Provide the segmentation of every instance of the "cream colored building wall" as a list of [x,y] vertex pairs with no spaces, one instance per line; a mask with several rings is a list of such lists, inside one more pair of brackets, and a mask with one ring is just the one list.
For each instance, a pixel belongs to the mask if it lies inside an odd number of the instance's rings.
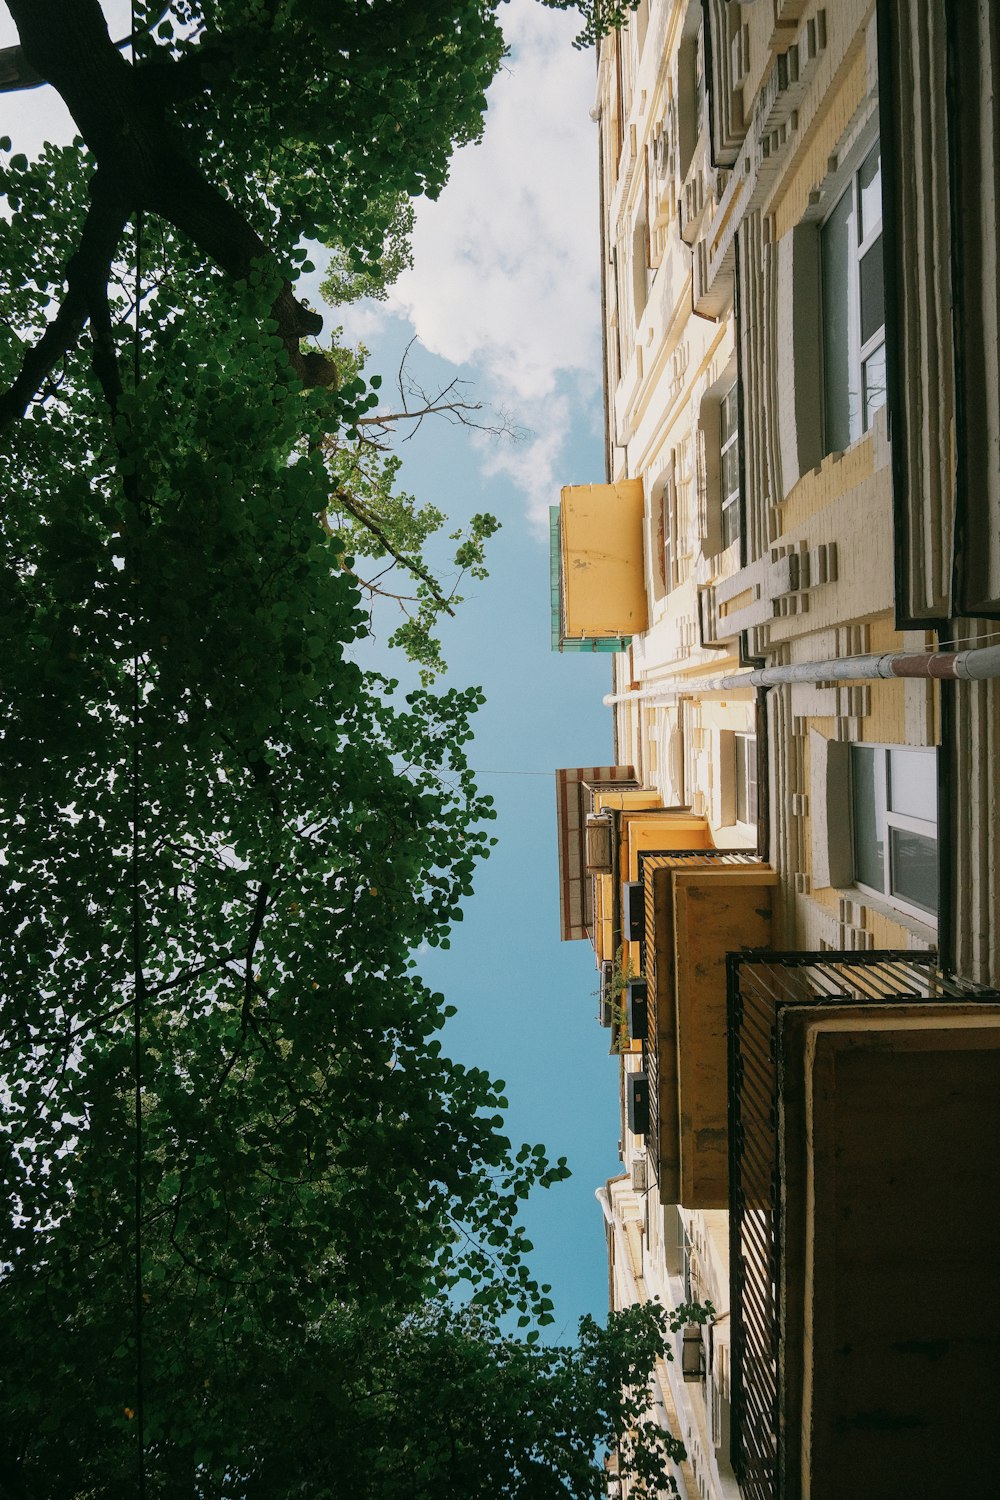
[[652,1392],[652,1408],[659,1421],[684,1442],[688,1456],[673,1472],[682,1500],[739,1500],[739,1490],[729,1464],[727,1446],[717,1444],[719,1401],[728,1399],[728,1215],[723,1213],[691,1214],[658,1205],[655,1190],[636,1192],[629,1174],[609,1182],[598,1194],[610,1240],[610,1299],[615,1309],[657,1297],[668,1310],[686,1300],[682,1258],[678,1260],[678,1246],[686,1244],[697,1299],[713,1302],[716,1360],[704,1383],[683,1380],[679,1350],[672,1361],[658,1361]]
[[[757,650],[769,661],[801,662],[868,652],[932,647],[934,637],[902,634],[894,628],[894,535],[889,441],[885,409],[877,414],[871,431],[842,453],[831,453],[771,497],[767,531],[771,543],[720,591],[720,628],[750,630]],[[935,923],[903,914],[848,884],[830,885],[827,856],[829,842],[843,837],[850,808],[829,805],[825,779],[813,761],[825,762],[826,744],[845,741],[930,747],[938,742],[939,725],[933,685],[897,682],[845,687],[799,685],[771,693],[771,851],[784,883],[779,938],[783,946],[809,948],[924,947],[936,939]],[[794,23],[777,42],[802,47],[811,23],[817,51],[756,204],[767,241],[780,269],[783,248],[799,224],[821,220],[845,185],[836,169],[860,140],[873,140],[877,127],[877,60],[871,0],[846,0],[836,6],[798,5]],[[775,394],[780,420],[795,407],[795,363],[778,359]],[[765,27],[758,16],[751,40],[762,79],[769,75],[762,59]],[[744,190],[751,202],[755,189],[751,180]]]
[[[717,421],[717,404],[736,378],[736,344],[731,309],[714,319],[696,315],[692,300],[692,251],[682,237],[679,118],[681,44],[690,51],[701,13],[701,0],[649,0],[617,38],[607,38],[601,48],[597,95],[603,145],[605,280],[612,478],[641,477],[645,496],[644,527],[649,630],[633,638],[629,659],[616,661],[614,691],[647,692],[679,673],[692,679],[736,665],[734,650],[708,650],[700,644],[698,588],[730,574],[738,565],[737,548],[719,548],[720,517],[707,514],[712,506],[721,511],[717,455],[706,453],[705,419]],[[722,803],[719,772],[699,723],[696,698],[671,692],[651,701],[624,704],[616,712],[619,754],[627,747],[645,782],[657,788],[665,804],[688,803],[711,819],[718,842],[740,844],[746,833],[720,822]],[[676,497],[677,586],[667,589],[662,574],[659,534],[668,482]],[[644,244],[635,227],[646,219],[651,267],[637,269],[633,260]],[[708,162],[707,114],[693,153],[693,164]],[[614,158],[620,110],[623,147],[619,171]],[[748,701],[742,729],[753,731],[753,703]],[[646,293],[636,298],[637,282]]]
[[[681,208],[668,212],[644,310],[621,305],[622,265],[642,188],[644,151],[672,116],[686,5],[653,0],[641,50],[634,22],[629,32],[632,77],[623,174],[606,199],[606,243],[618,252],[618,278],[607,286],[628,355],[609,369],[615,472],[643,478],[650,629],[632,641],[628,673],[616,673],[615,690],[644,694],[616,707],[618,739],[643,746],[644,776],[668,802],[684,801],[711,820],[718,843],[741,845],[741,831],[724,821],[731,807],[729,740],[698,680],[734,668],[740,639],[768,662],[802,662],[870,650],[923,649],[934,637],[894,629],[894,533],[889,439],[884,409],[861,440],[802,467],[810,436],[798,427],[801,374],[785,349],[794,331],[787,271],[795,229],[823,219],[845,185],[842,167],[877,130],[877,57],[873,0],[777,0],[766,5],[715,7],[730,29],[727,78],[742,58],[742,97],[731,117],[746,128],[734,147],[733,170],[711,168],[704,128],[685,181],[675,179],[667,197]],[[928,683],[771,691],[771,850],[783,882],[777,940],[790,947],[925,946],[935,938],[935,924],[904,915],[847,885],[831,886],[824,842],[848,809],[828,806],[810,747],[820,741],[934,746],[940,730],[935,691]],[[764,369],[744,373],[763,382],[762,420],[743,415],[749,562],[741,570],[736,548],[712,555],[705,546],[706,472],[704,402],[735,373],[737,333],[732,316],[736,233],[759,240],[760,282],[747,281],[746,304],[764,331]],[[656,575],[658,504],[667,475],[675,480],[681,579],[669,592]],[[711,591],[717,650],[702,644],[698,589]],[[727,709],[747,733],[754,729],[753,697]],[[614,70],[614,48],[604,44],[598,106]],[[701,207],[692,213],[692,184],[702,180]]]

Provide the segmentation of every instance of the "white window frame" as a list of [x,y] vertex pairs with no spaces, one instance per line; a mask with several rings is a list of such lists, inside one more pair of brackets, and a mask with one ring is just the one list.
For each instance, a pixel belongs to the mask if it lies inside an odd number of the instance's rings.
[[[741,533],[739,451],[740,441],[739,422],[738,381],[734,382],[721,397],[719,406],[719,490],[721,501],[721,542],[723,551],[740,540]],[[737,459],[735,488],[727,492],[725,484],[725,455],[734,449]],[[726,407],[732,397],[732,412],[733,418],[731,430],[727,436],[725,419]],[[732,533],[727,540],[727,519],[735,517]]]
[[850,815],[849,819],[854,886],[860,893],[873,897],[893,910],[928,926],[936,926],[939,912],[915,904],[893,890],[891,829],[896,828],[933,840],[935,847],[939,847],[937,809],[933,820],[913,817],[891,810],[890,751],[936,756],[936,749],[895,744],[860,743],[850,749],[871,750],[882,756],[882,775],[876,781],[877,797],[876,816],[883,831],[883,887],[879,889],[863,883],[857,876],[858,863],[854,809],[855,791],[855,763],[853,752],[849,757]]
[[655,537],[654,544],[659,554],[659,565],[662,571],[664,594],[668,595],[678,587],[682,580],[681,557],[681,522],[677,456],[675,450],[670,455],[659,479],[660,485],[657,510],[654,514]]
[[[848,443],[852,444],[870,430],[877,411],[886,404],[887,395],[884,384],[879,404],[869,411],[866,389],[866,368],[875,355],[883,350],[883,367],[886,338],[885,320],[863,343],[861,336],[861,264],[883,233],[883,220],[880,196],[878,218],[870,225],[863,224],[861,174],[874,152],[879,154],[879,177],[881,182],[881,144],[877,134],[868,140],[860,152],[851,152],[852,165],[848,180],[837,194],[820,230],[821,265],[825,249],[823,234],[833,215],[849,194],[852,198],[852,210],[849,222],[851,239],[846,267],[848,340]],[[829,410],[828,367],[824,356],[823,367],[824,398],[823,402],[824,448],[826,452],[836,451],[837,446],[828,434],[831,424]],[[822,310],[822,328],[826,332],[828,311]]]
[[[741,829],[757,831],[759,817],[759,785],[757,777],[757,735],[752,731],[736,731],[734,735],[734,820]],[[750,810],[751,799],[750,795],[751,771],[753,786],[753,802],[757,807],[757,819],[752,820],[740,818],[741,789],[746,811]],[[739,747],[741,740],[745,746],[743,772],[741,777]]]

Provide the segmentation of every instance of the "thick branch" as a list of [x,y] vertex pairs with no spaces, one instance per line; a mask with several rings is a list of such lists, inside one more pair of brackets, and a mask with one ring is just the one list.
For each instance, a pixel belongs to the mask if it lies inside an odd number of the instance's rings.
[[[113,44],[98,0],[8,0],[8,7],[18,27],[24,60],[59,92],[99,167],[95,179],[112,185],[120,203],[126,205],[107,257],[108,265],[130,210],[143,209],[161,217],[194,242],[228,277],[245,282],[257,268],[278,264],[244,213],[207,180],[199,165],[187,159],[183,142],[170,121],[160,89],[148,86],[157,66],[131,67]],[[320,333],[323,319],[296,299],[290,282],[284,279],[271,311],[292,366],[306,385],[335,384],[334,364],[323,355],[301,356],[300,339]],[[78,296],[70,295],[39,346],[26,360],[25,378],[13,400],[0,404],[0,422],[22,415],[48,369],[78,339],[87,313]]]
[[100,281],[106,289],[114,254],[128,218],[127,212],[116,195],[107,191],[99,173],[92,180],[90,191],[91,203],[78,248],[67,265],[66,277],[67,289],[58,311],[37,343],[26,351],[20,371],[12,385],[0,398],[0,431],[23,416],[45,379],[57,364],[76,344],[90,314],[94,286]]
[[90,319],[93,350],[93,367],[112,416],[117,415],[122,389],[106,282],[100,279],[87,289],[87,303]]
[[262,928],[271,892],[271,882],[267,879],[261,883],[257,893],[253,915],[248,935],[244,979],[244,994],[241,1021],[241,1026],[244,1031],[249,1023],[254,989],[253,961],[256,947]]

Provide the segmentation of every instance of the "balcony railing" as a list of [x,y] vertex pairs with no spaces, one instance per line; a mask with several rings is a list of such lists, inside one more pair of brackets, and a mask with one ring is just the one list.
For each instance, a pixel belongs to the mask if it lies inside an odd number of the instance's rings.
[[780,1500],[785,1493],[785,1462],[795,1463],[798,1433],[783,1433],[784,1350],[779,1299],[782,1282],[782,1235],[778,1145],[779,1095],[782,1089],[781,1014],[787,1005],[864,1005],[935,1000],[994,1001],[997,997],[943,976],[936,968],[936,955],[904,951],[873,951],[865,953],[778,953],[730,954],[728,961],[729,1108],[732,1365],[732,1463],[745,1500]]

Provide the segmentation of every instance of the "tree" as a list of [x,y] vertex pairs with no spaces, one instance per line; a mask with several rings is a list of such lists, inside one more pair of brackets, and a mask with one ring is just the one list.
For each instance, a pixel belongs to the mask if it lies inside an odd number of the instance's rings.
[[440,189],[452,145],[478,133],[485,87],[502,51],[493,5],[473,0],[235,0],[138,8],[134,62],[113,44],[95,0],[8,0],[22,43],[6,60],[13,83],[47,79],[67,102],[85,145],[47,148],[34,163],[4,145],[0,184],[9,210],[0,265],[7,338],[0,355],[0,439],[7,502],[0,517],[0,931],[4,1110],[0,1136],[0,1321],[11,1338],[0,1380],[2,1483],[21,1494],[163,1493],[249,1496],[239,1465],[255,1432],[274,1474],[292,1459],[259,1399],[267,1391],[280,1413],[319,1378],[307,1354],[350,1396],[339,1353],[415,1338],[429,1298],[464,1289],[491,1320],[508,1311],[544,1324],[552,1304],[529,1274],[516,1210],[531,1187],[566,1175],[538,1146],[514,1149],[502,1131],[503,1085],[447,1059],[436,1036],[448,1008],[415,973],[417,944],[445,944],[489,841],[490,800],[478,794],[464,757],[477,690],[407,694],[355,660],[367,627],[346,541],[326,530],[334,457],[358,442],[378,399],[359,374],[301,341],[320,327],[293,289],[303,235],[342,244],[359,274],[377,261],[398,195]]
[[[409,369],[413,339],[402,357],[397,377],[398,399],[388,409],[380,405],[358,418],[351,433],[333,432],[322,440],[330,477],[330,500],[323,524],[355,558],[351,570],[369,602],[369,624],[377,601],[390,601],[405,615],[389,638],[389,645],[401,648],[419,667],[422,684],[427,687],[445,667],[436,630],[442,613],[452,617],[463,599],[459,591],[466,577],[482,581],[487,575],[485,545],[501,526],[491,513],[474,513],[467,525],[449,534],[448,540],[455,544],[450,581],[445,582],[439,570],[432,572],[426,554],[428,541],[444,528],[448,519],[435,503],[420,503],[396,484],[403,461],[390,445],[396,435],[405,443],[428,417],[436,417],[500,436],[519,437],[519,432],[499,413],[493,421],[482,405],[467,398],[463,381],[453,379],[435,392],[426,391]],[[361,380],[368,351],[361,345],[355,350],[335,345],[328,353],[337,364],[341,380]],[[397,568],[404,576],[404,583],[386,580]],[[377,389],[382,381],[375,375],[371,384]]]

